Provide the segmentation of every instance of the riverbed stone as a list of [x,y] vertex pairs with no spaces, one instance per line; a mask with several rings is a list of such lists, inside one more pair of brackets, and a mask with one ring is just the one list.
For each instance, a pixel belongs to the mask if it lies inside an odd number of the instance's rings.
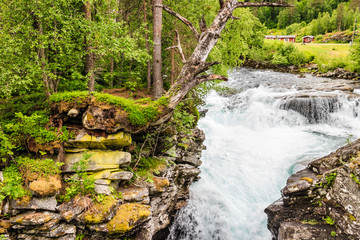
[[41,210],[56,211],[57,202],[54,195],[51,197],[32,197],[29,201],[13,200],[11,201],[10,208],[16,210],[24,210],[26,209]]
[[[120,167],[127,167],[131,161],[131,157],[130,153],[121,151],[97,150],[93,150],[86,152],[92,156],[88,160],[87,165],[85,171],[96,171],[108,169],[117,169]],[[72,168],[75,163],[79,161],[83,157],[84,153],[66,153],[65,156],[63,168],[63,172],[76,172]]]

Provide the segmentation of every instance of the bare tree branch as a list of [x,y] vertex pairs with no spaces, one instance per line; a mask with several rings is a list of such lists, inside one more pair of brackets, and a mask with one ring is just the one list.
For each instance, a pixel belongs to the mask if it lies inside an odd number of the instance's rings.
[[204,15],[203,15],[201,19],[199,21],[200,30],[201,32],[205,32],[207,30],[207,26]]
[[224,6],[224,4],[225,4],[223,0],[219,0],[220,8],[221,10]]
[[193,32],[195,36],[199,41],[200,35],[191,22],[182,16],[178,13],[172,10],[172,9],[165,5],[163,5],[163,9],[170,14],[176,17],[177,18],[189,27],[192,32]]
[[246,7],[262,7],[266,6],[271,7],[292,7],[295,5],[286,4],[288,3],[283,2],[279,1],[281,2],[237,2],[237,5],[236,3],[235,8]]
[[179,34],[177,30],[175,28],[176,34],[176,36],[178,43],[176,46],[173,46],[166,49],[166,50],[175,49],[173,48],[178,48],[180,55],[182,59],[182,61],[185,65],[186,61],[186,59],[181,46]]

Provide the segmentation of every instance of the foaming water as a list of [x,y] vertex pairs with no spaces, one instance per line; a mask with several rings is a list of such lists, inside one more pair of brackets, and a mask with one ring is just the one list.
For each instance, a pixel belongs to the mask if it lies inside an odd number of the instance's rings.
[[[206,104],[205,108],[209,110],[204,118],[199,121],[199,127],[205,131],[206,137],[205,143],[207,150],[203,151],[201,172],[201,179],[191,186],[191,195],[188,205],[177,214],[175,221],[170,230],[169,240],[180,240],[195,239],[208,240],[212,239],[241,240],[272,239],[266,227],[267,218],[263,211],[269,205],[280,197],[280,190],[285,184],[288,177],[293,173],[303,168],[311,160],[323,156],[345,144],[351,134],[355,138],[360,131],[359,102],[356,97],[349,98],[341,92],[323,92],[311,90],[300,90],[296,88],[273,83],[279,80],[274,75],[284,78],[284,74],[271,72],[239,70],[232,73],[229,82],[225,84],[239,92],[231,96],[220,96],[215,92],[211,92],[206,99]],[[296,82],[296,75],[285,74],[288,82]],[[321,79],[312,79],[318,83]]]

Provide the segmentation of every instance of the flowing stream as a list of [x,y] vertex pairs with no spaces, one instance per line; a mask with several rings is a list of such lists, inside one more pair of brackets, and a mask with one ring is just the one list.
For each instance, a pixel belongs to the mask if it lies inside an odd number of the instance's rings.
[[207,150],[203,151],[200,180],[192,185],[188,205],[178,213],[170,230],[169,240],[208,240],[212,239],[231,240],[257,240],[272,239],[266,226],[267,217],[263,210],[281,196],[280,191],[285,185],[287,178],[293,173],[304,168],[312,160],[324,156],[342,146],[348,141],[360,137],[360,96],[355,93],[349,94],[340,91],[328,90],[332,87],[341,87],[344,82],[307,76],[299,79],[296,75],[242,68],[233,71],[228,82],[223,85],[231,89],[232,94],[220,95],[213,91],[207,96],[204,109],[208,109],[206,116],[199,121],[199,127],[205,131]]

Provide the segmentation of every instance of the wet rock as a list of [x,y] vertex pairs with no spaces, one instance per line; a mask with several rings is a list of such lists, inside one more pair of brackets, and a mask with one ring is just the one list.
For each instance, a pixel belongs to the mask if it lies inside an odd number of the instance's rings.
[[360,239],[360,221],[358,220],[360,216],[360,159],[359,154],[360,140],[339,149],[337,151],[310,163],[307,168],[294,174],[288,179],[287,184],[282,191],[282,198],[266,208],[265,212],[268,216],[268,227],[275,239]]
[[54,196],[52,197],[45,197],[41,198],[35,197],[31,198],[29,202],[26,202],[18,200],[12,200],[10,206],[11,209],[20,210],[26,209],[35,210],[43,210],[54,211],[56,210],[57,202]]
[[318,225],[302,224],[295,222],[285,222],[280,224],[278,239],[280,240],[291,239],[306,239],[323,240],[327,240],[331,239],[331,235],[329,235],[329,232],[337,230],[333,227],[329,225]]
[[[107,169],[117,169],[120,167],[127,167],[131,161],[131,157],[130,153],[126,152],[119,151],[97,150],[94,150],[86,152],[92,156],[88,160],[87,165],[85,171],[97,171]],[[74,163],[78,162],[82,158],[84,153],[67,153],[64,160],[65,164],[63,166],[63,172],[75,172],[73,168]]]
[[147,187],[142,187],[144,188],[130,186],[126,188],[119,188],[118,191],[121,192],[122,192],[123,200],[127,202],[138,202],[144,204],[148,204],[150,201],[149,195],[149,191]]

